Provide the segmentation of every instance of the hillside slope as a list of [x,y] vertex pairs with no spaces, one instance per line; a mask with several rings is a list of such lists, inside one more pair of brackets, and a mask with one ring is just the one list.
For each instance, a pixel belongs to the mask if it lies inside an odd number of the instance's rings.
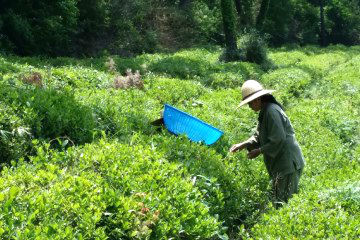
[[[275,67],[266,73],[257,64],[217,62],[221,49],[189,49],[169,55],[163,54],[143,55],[130,59],[82,59],[60,58],[52,59],[0,56],[0,156],[2,163],[0,182],[0,235],[2,239],[245,239],[291,239],[304,238],[353,239],[360,236],[360,47],[334,46],[322,49],[310,46],[296,49],[272,49],[269,55]],[[306,167],[301,180],[299,194],[280,210],[273,209],[270,202],[268,177],[261,157],[255,160],[248,160],[245,153],[229,154],[228,150],[232,144],[247,138],[256,126],[257,116],[248,108],[236,108],[241,99],[240,85],[247,79],[258,79],[268,88],[276,89],[275,96],[285,107],[294,127],[306,160]],[[191,142],[184,136],[177,137],[152,125],[151,122],[160,117],[165,103],[173,105],[215,126],[225,132],[224,136],[212,146]],[[128,69],[134,70],[123,77]]]

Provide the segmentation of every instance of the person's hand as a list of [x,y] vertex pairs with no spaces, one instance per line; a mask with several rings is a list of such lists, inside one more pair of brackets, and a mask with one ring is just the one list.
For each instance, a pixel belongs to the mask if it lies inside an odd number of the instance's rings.
[[234,152],[244,150],[242,149],[246,148],[247,144],[246,142],[242,142],[242,143],[235,144],[230,148],[229,152]]
[[251,151],[247,154],[248,158],[251,159],[255,158],[261,154],[260,148],[256,149],[255,149]]

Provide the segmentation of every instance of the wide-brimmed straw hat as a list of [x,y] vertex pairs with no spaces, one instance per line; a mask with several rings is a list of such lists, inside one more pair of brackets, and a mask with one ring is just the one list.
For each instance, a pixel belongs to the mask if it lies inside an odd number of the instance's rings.
[[242,94],[242,100],[239,106],[240,107],[248,103],[261,96],[268,94],[270,94],[276,90],[270,90],[264,89],[262,85],[258,82],[254,80],[248,80],[246,81],[245,81],[241,88]]

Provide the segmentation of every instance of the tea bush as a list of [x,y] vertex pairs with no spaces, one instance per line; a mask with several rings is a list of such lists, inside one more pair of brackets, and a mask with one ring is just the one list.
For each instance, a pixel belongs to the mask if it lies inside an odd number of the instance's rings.
[[268,54],[269,58],[273,60],[279,68],[289,67],[295,65],[296,65],[308,57],[307,54],[300,50],[296,49],[292,49],[292,50],[285,48],[280,48],[276,49],[271,49]]
[[6,61],[6,59],[2,57],[0,59],[0,73],[2,74],[10,72],[17,72],[20,70],[10,62]]
[[93,90],[83,90],[77,94],[77,100],[87,108],[91,109],[93,118],[95,124],[93,129],[97,132],[105,131],[107,134],[119,137],[128,138],[131,133],[135,131],[146,132],[150,132],[155,129],[151,127],[150,122],[160,117],[161,111],[160,107],[157,103],[157,101],[146,96],[144,91],[136,89],[129,90],[102,89],[104,90],[97,90],[95,94]]
[[19,87],[3,84],[1,84],[0,94],[5,104],[12,107],[14,115],[23,120],[24,124],[30,128],[30,133],[36,138],[44,138],[49,140],[64,136],[68,137],[73,141],[77,143],[84,143],[92,140],[92,134],[94,127],[94,121],[91,110],[79,104],[75,100],[74,95],[70,90],[59,91],[52,89],[46,89],[30,86]]
[[10,162],[25,156],[30,145],[31,133],[29,127],[24,123],[25,122],[14,113],[14,109],[0,102],[0,152],[1,164],[5,163],[9,164]]
[[[262,76],[262,82],[267,85],[273,89],[279,90],[276,94],[282,104],[286,107],[291,104],[295,104],[299,99],[299,97],[305,98],[304,93],[305,91],[313,81],[312,76],[307,71],[300,68],[292,67],[284,68],[277,70],[271,72]],[[282,81],[278,81],[279,78]]]
[[[312,101],[308,100],[291,109],[288,114],[291,120],[296,119],[301,119],[301,121],[293,121],[293,125],[295,129],[297,138],[301,146],[303,146],[303,153],[307,162],[306,171],[304,171],[304,175],[312,176],[316,176],[329,169],[342,168],[348,161],[348,156],[349,150],[342,143],[340,138],[336,134],[327,122],[332,120],[331,115],[328,108],[323,108],[323,104],[326,104],[326,100]],[[328,116],[325,119],[321,116]]]
[[[162,155],[155,152],[148,147],[144,148],[140,146],[123,147],[114,145],[112,149],[108,144],[104,144],[108,150],[103,153],[105,156],[98,159],[93,155],[98,151],[104,147],[100,147],[94,151],[84,151],[84,161],[88,166],[97,168],[101,175],[107,176],[106,180],[113,188],[121,191],[125,196],[130,195],[142,201],[144,208],[149,208],[142,210],[144,214],[149,214],[150,219],[145,219],[142,221],[151,220],[152,214],[159,210],[159,223],[154,218],[155,223],[140,223],[149,228],[154,224],[154,237],[174,236],[181,235],[190,237],[201,236],[208,238],[214,235],[215,231],[219,231],[220,224],[216,219],[207,213],[211,210],[201,200],[201,194],[193,188],[193,182],[191,182],[186,170],[175,164],[168,163],[166,159]],[[114,214],[121,214],[115,217],[127,220],[120,212],[116,213],[118,206],[109,206],[115,210]],[[118,222],[121,231],[123,231],[121,224],[122,221]],[[113,221],[112,217],[106,220]],[[96,158],[98,162],[93,162]]]
[[[65,152],[59,152],[39,147],[37,156],[31,158],[31,163],[19,163],[16,169],[5,168],[2,173],[2,186],[0,198],[3,202],[1,220],[1,238],[10,238],[16,235],[22,238],[31,238],[40,237],[61,239],[66,238],[108,238],[112,239],[127,238],[142,239],[151,237],[156,239],[165,237],[206,238],[223,235],[221,224],[214,216],[209,215],[210,208],[202,200],[203,193],[195,186],[190,174],[178,164],[168,162],[162,155],[156,152],[149,147],[123,145],[115,142],[109,142],[103,139],[99,143],[88,145],[83,148],[70,148]],[[8,184],[14,187],[8,188]]]
[[360,236],[359,219],[359,184],[357,182],[318,193],[314,192],[307,195],[300,195],[293,198],[290,204],[279,211],[273,210],[269,213],[265,214],[260,224],[256,224],[252,230],[254,239],[262,238],[263,239],[271,239],[275,236],[279,238],[299,238],[312,239],[316,238],[329,239],[355,239]]
[[164,103],[173,104],[184,104],[187,102],[191,103],[197,100],[200,96],[209,91],[199,83],[194,82],[185,80],[170,78],[154,78],[149,80],[151,85],[149,89],[146,94],[153,99],[157,99],[160,104],[166,104]]
[[[159,152],[163,152],[167,159],[179,163],[193,175],[197,185],[206,194],[205,201],[209,203],[214,214],[219,214],[222,219],[231,222],[237,221],[252,209],[256,209],[256,207],[260,206],[264,197],[264,193],[251,188],[256,186],[263,190],[267,188],[267,180],[262,173],[266,170],[258,163],[251,165],[249,161],[244,159],[244,156],[239,157],[227,156],[224,158],[214,150],[210,149],[205,146],[199,146],[198,144],[186,141],[182,138],[171,137],[167,139],[161,138],[153,138],[151,143]],[[261,173],[253,170],[256,168],[261,168]],[[225,201],[219,203],[219,198]],[[245,174],[248,178],[242,178]],[[252,175],[247,174],[254,171]]]
[[70,86],[74,88],[105,88],[111,86],[113,77],[101,71],[95,71],[97,70],[81,67],[58,67],[60,68],[50,69],[50,79],[47,81],[51,81],[51,86],[57,85],[64,86]]

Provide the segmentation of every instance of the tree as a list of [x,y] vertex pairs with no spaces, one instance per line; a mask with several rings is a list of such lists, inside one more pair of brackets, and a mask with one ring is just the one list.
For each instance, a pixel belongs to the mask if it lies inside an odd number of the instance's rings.
[[77,29],[76,41],[78,45],[77,47],[81,54],[88,55],[95,55],[100,49],[104,48],[105,43],[108,37],[106,32],[107,28],[107,17],[108,19],[106,0],[77,0],[77,7],[79,10],[79,15]]
[[256,20],[256,27],[258,30],[262,30],[263,24],[266,18],[267,13],[269,8],[270,0],[262,0],[260,7],[259,13]]
[[360,44],[360,8],[358,0],[350,0],[346,1],[340,0],[328,0],[326,7],[325,15],[326,19],[326,24],[330,26],[326,31],[328,41],[332,43],[338,44],[338,43],[347,45]]
[[235,22],[236,21],[235,16],[234,9],[233,0],[221,0],[221,9],[223,22],[225,37],[225,41],[226,49],[224,53],[223,58],[225,61],[234,61],[239,60],[239,55],[236,43],[236,39]]
[[310,3],[319,7],[319,17],[320,21],[319,38],[319,42],[321,46],[325,46],[327,45],[326,34],[325,25],[324,8],[325,4],[326,6],[327,0],[308,0]]
[[325,25],[324,20],[325,22],[324,17],[324,2],[323,0],[319,0],[320,14],[320,44],[321,46],[325,46],[326,45],[325,42]]
[[252,12],[251,8],[252,4],[251,5],[252,1],[250,0],[234,0],[236,9],[240,20],[240,24],[243,26],[250,26],[252,25],[252,21],[251,16]]
[[184,9],[188,7],[190,4],[192,0],[180,0],[179,3],[179,7],[180,9]]
[[76,6],[77,0],[54,0],[50,1],[40,0],[36,1],[18,0],[4,0],[0,5],[0,17],[5,24],[1,30],[1,34],[6,36],[7,40],[12,43],[15,53],[22,55],[41,54],[54,55],[66,55],[73,50],[71,41],[76,31],[78,16],[78,10]]

